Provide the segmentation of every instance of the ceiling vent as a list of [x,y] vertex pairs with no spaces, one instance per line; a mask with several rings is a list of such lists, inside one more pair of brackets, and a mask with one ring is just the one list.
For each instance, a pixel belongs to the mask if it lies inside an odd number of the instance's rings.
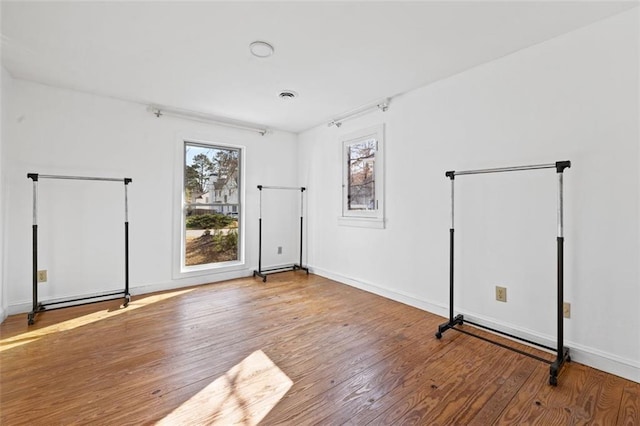
[[296,98],[299,95],[294,91],[288,90],[284,90],[278,95],[280,99],[289,100]]

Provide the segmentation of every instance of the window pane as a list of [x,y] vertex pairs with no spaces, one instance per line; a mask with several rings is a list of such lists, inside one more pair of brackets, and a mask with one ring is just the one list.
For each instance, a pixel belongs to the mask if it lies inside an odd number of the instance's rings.
[[349,210],[376,210],[375,195],[375,159],[377,148],[377,139],[369,139],[354,144],[348,145],[348,197],[347,201]]
[[193,266],[239,260],[239,235],[240,189],[239,150],[212,146],[185,143],[184,192],[185,207],[184,224],[185,245],[184,266]]

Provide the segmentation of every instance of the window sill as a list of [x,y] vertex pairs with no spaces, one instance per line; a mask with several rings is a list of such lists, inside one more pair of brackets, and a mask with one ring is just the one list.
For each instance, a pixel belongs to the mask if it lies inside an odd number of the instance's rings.
[[194,266],[179,268],[177,272],[173,274],[173,279],[179,279],[207,275],[211,275],[232,272],[246,269],[246,264],[242,261],[230,261],[217,264],[209,264],[198,266]]
[[358,227],[362,228],[385,229],[385,222],[384,218],[362,217],[357,217],[339,216],[338,219],[338,224],[341,226]]

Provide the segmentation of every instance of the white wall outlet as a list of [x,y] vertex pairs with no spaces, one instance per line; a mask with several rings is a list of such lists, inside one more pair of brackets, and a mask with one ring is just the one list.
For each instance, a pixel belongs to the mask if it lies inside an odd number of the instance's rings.
[[496,300],[502,302],[507,302],[507,288],[505,287],[496,286],[495,290],[496,292]]
[[563,305],[563,317],[568,319],[571,318],[571,304],[568,302],[564,302]]
[[37,282],[42,283],[47,281],[47,270],[39,270],[37,273]]

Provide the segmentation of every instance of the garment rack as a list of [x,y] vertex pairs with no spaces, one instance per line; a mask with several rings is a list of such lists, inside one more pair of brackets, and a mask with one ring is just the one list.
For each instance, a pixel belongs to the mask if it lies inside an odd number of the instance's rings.
[[[33,181],[33,214],[32,237],[32,309],[28,314],[28,325],[34,324],[36,314],[49,310],[63,309],[68,307],[94,303],[122,298],[124,299],[123,307],[125,307],[129,304],[131,297],[129,290],[129,262],[128,199],[127,188],[128,184],[132,182],[132,178],[114,178],[75,176],[53,175],[49,175],[34,173],[28,173],[27,177]],[[38,222],[37,218],[38,198],[38,182],[43,179],[73,180],[96,181],[119,182],[124,182],[124,206],[125,252],[125,281],[123,290],[96,295],[55,301],[46,303],[40,302],[38,298]]]
[[[259,206],[259,248],[258,269],[253,271],[253,277],[259,276],[265,283],[267,279],[267,275],[295,270],[302,270],[309,274],[309,269],[303,266],[302,257],[303,259],[303,222],[304,200],[304,195],[305,187],[270,186],[257,185],[258,190],[260,191]],[[300,202],[300,226],[299,263],[295,264],[272,267],[264,269],[262,267],[262,191],[266,189],[269,190],[291,190],[300,191],[301,195]]]
[[[449,329],[455,330],[546,363],[550,364],[549,385],[557,386],[558,380],[558,375],[564,363],[571,361],[569,348],[564,347],[563,312],[564,288],[563,276],[564,252],[563,217],[563,174],[565,169],[571,167],[571,161],[559,161],[555,163],[462,171],[446,171],[445,176],[449,178],[451,183],[451,220],[449,252],[449,321],[440,325],[435,335],[437,339],[441,339],[444,332]],[[529,340],[474,322],[465,319],[462,314],[454,315],[454,181],[456,176],[547,169],[555,168],[558,176],[557,217],[557,307],[556,311],[557,319],[557,344],[555,348],[551,347]],[[457,327],[465,323],[488,330],[492,332],[542,348],[555,352],[556,360],[550,361],[538,356]]]

